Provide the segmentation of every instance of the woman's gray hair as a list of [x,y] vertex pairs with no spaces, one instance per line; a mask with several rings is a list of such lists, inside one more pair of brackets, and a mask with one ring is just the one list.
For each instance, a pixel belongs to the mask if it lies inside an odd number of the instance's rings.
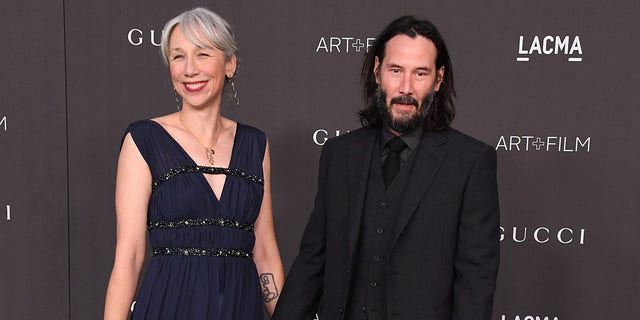
[[165,64],[168,65],[169,61],[169,39],[172,32],[178,25],[188,40],[196,46],[204,48],[214,46],[218,49],[224,52],[225,59],[229,60],[233,55],[237,53],[237,43],[230,25],[221,17],[215,13],[207,9],[199,7],[182,13],[174,18],[168,21],[163,29],[161,44],[161,55]]

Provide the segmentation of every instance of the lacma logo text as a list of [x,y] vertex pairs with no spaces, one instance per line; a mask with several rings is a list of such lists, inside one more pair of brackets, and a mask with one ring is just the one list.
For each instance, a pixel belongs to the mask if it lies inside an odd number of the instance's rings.
[[540,36],[537,35],[532,37],[522,36],[519,37],[518,50],[518,55],[515,61],[522,62],[529,62],[533,56],[554,55],[562,55],[567,56],[567,61],[572,62],[582,62],[582,48],[579,36],[569,37],[571,36],[550,36],[552,35]]

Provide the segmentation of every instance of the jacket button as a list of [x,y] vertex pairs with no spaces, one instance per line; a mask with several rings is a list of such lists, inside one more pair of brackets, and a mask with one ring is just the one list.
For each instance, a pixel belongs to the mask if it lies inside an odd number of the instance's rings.
[[377,283],[375,281],[371,281],[373,282],[370,282],[370,286],[373,288],[377,287]]
[[339,308],[338,310],[340,314],[343,314],[344,311],[343,308]]
[[381,202],[380,205],[381,208],[386,209],[388,206],[389,205],[385,202]]

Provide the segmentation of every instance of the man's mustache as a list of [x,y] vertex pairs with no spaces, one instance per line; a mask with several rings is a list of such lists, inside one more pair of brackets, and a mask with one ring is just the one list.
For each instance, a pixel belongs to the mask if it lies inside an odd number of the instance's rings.
[[411,96],[409,95],[401,95],[391,99],[390,104],[397,104],[414,105],[417,109],[419,105],[419,104],[417,100]]

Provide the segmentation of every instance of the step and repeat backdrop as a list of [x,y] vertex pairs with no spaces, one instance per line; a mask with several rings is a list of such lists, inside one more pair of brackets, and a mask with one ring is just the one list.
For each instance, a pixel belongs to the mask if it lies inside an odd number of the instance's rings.
[[113,260],[115,241],[114,183],[117,158],[124,129],[130,122],[174,112],[176,107],[167,68],[161,61],[158,48],[164,23],[186,9],[205,5],[232,23],[240,46],[238,79],[239,107],[230,96],[223,101],[223,115],[265,130],[271,143],[274,214],[281,252],[287,270],[292,262],[314,198],[318,157],[324,141],[359,127],[356,112],[362,106],[359,76],[364,55],[377,33],[395,18],[408,13],[432,20],[440,29],[452,55],[458,94],[455,127],[495,147],[498,153],[501,212],[501,261],[493,320],[517,320],[631,319],[640,316],[640,162],[639,137],[640,47],[638,40],[640,3],[636,1],[492,1],[472,2],[460,0],[318,1],[98,1],[94,0],[22,1],[3,1],[0,99],[0,305],[4,319],[101,319],[105,291]]

